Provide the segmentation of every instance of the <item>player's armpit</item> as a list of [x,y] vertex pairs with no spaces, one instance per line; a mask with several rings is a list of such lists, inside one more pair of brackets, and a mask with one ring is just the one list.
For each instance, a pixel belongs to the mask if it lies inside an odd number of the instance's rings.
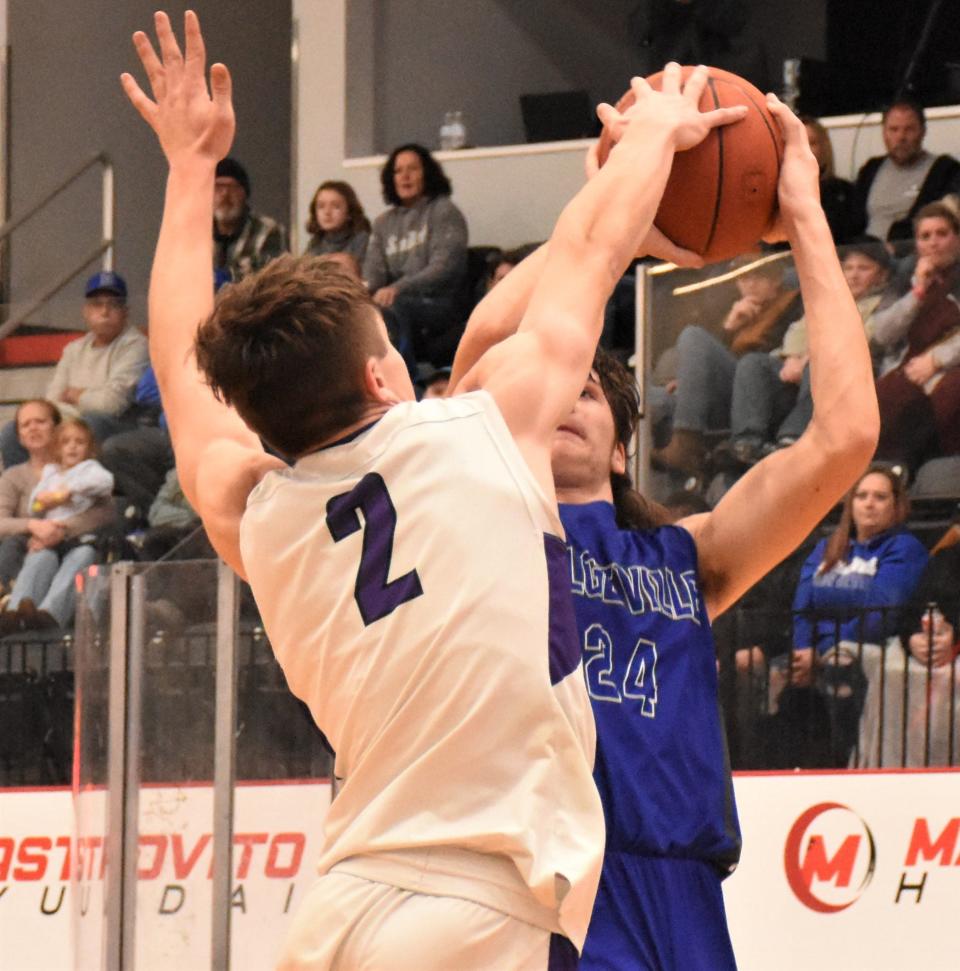
[[211,543],[218,554],[241,578],[246,579],[240,551],[239,532],[240,524],[250,493],[268,472],[286,467],[283,461],[258,449],[253,449],[227,439],[219,439],[210,443],[200,457],[197,470],[196,483],[195,508],[202,521]]

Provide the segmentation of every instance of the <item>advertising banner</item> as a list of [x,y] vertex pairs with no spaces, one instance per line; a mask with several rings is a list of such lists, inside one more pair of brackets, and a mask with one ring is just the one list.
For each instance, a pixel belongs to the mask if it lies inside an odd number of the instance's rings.
[[960,949],[951,936],[960,896],[960,771],[927,771],[743,774],[734,778],[744,842],[742,861],[737,871],[724,883],[729,923],[739,967],[744,971],[812,971],[880,971],[916,967],[931,971],[954,971],[960,967]]

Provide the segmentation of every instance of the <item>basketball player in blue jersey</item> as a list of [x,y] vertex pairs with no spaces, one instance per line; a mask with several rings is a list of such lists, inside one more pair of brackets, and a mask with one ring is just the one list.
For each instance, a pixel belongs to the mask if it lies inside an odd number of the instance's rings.
[[[283,258],[211,299],[210,231],[216,162],[229,152],[234,126],[229,73],[214,64],[208,83],[198,19],[187,12],[183,53],[164,14],[155,17],[160,56],[142,32],[133,37],[154,97],[149,98],[129,74],[121,78],[126,94],[157,135],[170,167],[149,298],[151,353],[171,430],[181,484],[220,555],[251,583],[267,632],[291,688],[307,705],[337,753],[336,773],[344,782],[326,817],[319,880],[302,901],[279,962],[284,969],[546,969],[572,966],[585,937],[602,860],[603,814],[591,773],[595,737],[580,661],[550,464],[553,430],[576,401],[590,368],[605,300],[635,251],[644,245],[676,151],[699,144],[711,127],[741,119],[740,110],[698,111],[707,72],[697,71],[682,90],[679,67],[669,71],[661,94],[636,80],[637,105],[625,117],[616,157],[563,211],[518,332],[475,362],[455,398],[416,403],[403,359],[389,344],[382,318],[360,284],[320,260]],[[297,461],[290,469],[262,451],[260,438]]]
[[[818,195],[818,170],[801,123],[771,95],[770,107],[784,129],[786,148],[779,188],[780,219],[793,251],[810,328],[810,360],[816,413],[800,441],[759,463],[732,488],[714,510],[667,526],[667,515],[630,488],[625,456],[637,419],[637,391],[631,376],[615,361],[600,352],[578,402],[557,429],[552,452],[553,475],[569,549],[573,591],[587,684],[597,722],[598,742],[595,776],[606,813],[607,843],[600,886],[580,969],[672,971],[724,971],[735,967],[719,883],[739,859],[740,836],[718,703],[716,657],[709,622],[794,549],[852,484],[872,456],[879,426],[869,354],[857,312],[844,281]],[[451,380],[486,348],[510,334],[549,254],[549,245],[509,274],[515,287],[470,321]]]

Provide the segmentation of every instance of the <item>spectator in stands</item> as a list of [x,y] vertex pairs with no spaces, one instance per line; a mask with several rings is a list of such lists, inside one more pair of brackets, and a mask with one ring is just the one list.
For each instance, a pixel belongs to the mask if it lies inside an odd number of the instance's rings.
[[452,367],[429,368],[416,383],[422,391],[420,398],[427,399],[444,397],[448,388]]
[[45,543],[59,543],[65,536],[64,526],[30,515],[30,497],[44,467],[54,460],[54,443],[56,428],[61,420],[60,412],[52,403],[43,399],[33,399],[20,404],[13,423],[21,445],[28,456],[27,461],[7,468],[0,477],[0,594],[6,595],[20,570],[29,539],[36,539]]
[[698,326],[686,326],[677,341],[677,374],[672,436],[665,447],[654,450],[652,459],[658,467],[696,474],[702,467],[707,453],[705,436],[708,431],[726,428],[729,422],[734,376],[739,358],[751,351],[767,352],[779,345],[789,321],[797,316],[798,291],[785,285],[783,260],[760,260],[753,254],[739,259],[737,265],[752,267],[737,278],[736,285],[741,297],[731,306],[722,323],[722,338]]
[[491,268],[486,283],[486,290],[488,291],[499,282],[513,269],[528,256],[536,250],[540,244],[536,243],[530,243],[511,249],[502,251],[492,262]]
[[362,265],[368,244],[371,226],[360,202],[350,184],[342,181],[327,180],[318,187],[310,205],[310,213],[306,228],[311,235],[304,253],[312,255],[326,255],[339,252],[348,252]]
[[33,535],[28,541],[26,555],[5,610],[0,615],[0,636],[17,630],[68,627],[73,615],[75,576],[97,560],[96,532],[86,533],[71,539],[65,539],[66,531],[78,518],[99,508],[103,526],[111,520],[113,507],[110,498],[114,478],[95,459],[96,445],[91,429],[81,419],[66,419],[57,428],[54,447],[55,461],[45,465],[28,499],[29,512],[35,517],[62,526],[60,540],[53,544]]
[[[738,359],[734,376],[731,412],[731,454],[738,463],[751,465],[776,448],[790,445],[800,437],[812,417],[813,403],[811,394],[805,319],[801,317],[789,326],[780,346],[769,353],[751,352]],[[842,268],[846,280],[861,316],[868,338],[872,337],[872,318],[881,301],[891,266],[889,255],[881,241],[864,238],[843,248]]]
[[[957,660],[960,628],[960,546],[957,542],[957,527],[953,527],[935,549],[900,624],[900,639],[869,659],[873,668],[867,670],[870,681],[861,728],[858,767],[935,766],[960,763],[960,664]],[[880,739],[881,711],[884,730]],[[880,664],[886,666],[881,679]],[[909,683],[903,685],[905,672]]]
[[920,579],[928,558],[925,547],[903,527],[910,509],[902,477],[888,466],[871,465],[846,497],[840,522],[828,538],[818,543],[802,567],[794,601],[794,647],[790,657],[773,659],[770,676],[771,704],[776,707],[785,686],[814,687],[825,695],[831,714],[834,760],[838,766],[845,765],[856,736],[865,685],[860,662],[861,644],[881,644],[899,628],[899,609],[908,602]]
[[375,219],[362,273],[374,300],[381,309],[394,342],[403,352],[403,343],[410,342],[415,359],[439,366],[450,365],[462,328],[468,233],[465,218],[450,198],[452,185],[437,161],[419,144],[405,144],[393,149],[381,172],[383,198],[392,207]]
[[[136,426],[130,430],[110,437],[101,449],[101,462],[115,477],[115,493],[131,502],[125,514],[127,528],[144,527],[148,521],[148,512],[174,463],[174,456],[156,377],[152,367],[148,364],[135,388],[133,411],[136,417]],[[221,269],[214,272],[214,292],[230,282],[229,272]],[[356,268],[356,260],[346,254],[338,254],[340,258],[350,261]]]
[[886,241],[910,240],[913,235],[916,217],[924,206],[958,190],[960,183],[960,163],[950,155],[934,156],[922,148],[926,125],[923,106],[904,98],[888,106],[883,113],[882,133],[887,155],[870,158],[860,169],[855,183],[852,207],[852,232],[868,234]]
[[881,432],[877,455],[881,459],[903,462],[915,470],[926,458],[960,453],[960,238],[960,220],[954,210],[943,203],[933,203],[919,210],[916,219],[916,254],[912,276],[902,275],[899,288],[907,291],[887,309],[873,315],[874,340],[894,355],[895,366],[880,377],[877,388],[881,417]]
[[742,76],[764,91],[770,86],[766,51],[760,37],[750,29],[751,5],[743,0],[642,0],[632,8],[628,21],[628,36],[635,44],[641,59],[639,73],[646,75],[661,70],[668,61],[675,60],[682,64],[709,64]]
[[114,476],[116,493],[130,501],[134,509],[130,517],[133,526],[143,521],[168,472],[174,465],[174,457],[155,375],[149,364],[135,388],[134,401],[138,414],[138,425],[131,430],[112,436],[105,442],[101,451],[101,462]]
[[815,118],[804,116],[803,120],[811,149],[818,163],[820,170],[820,190],[821,204],[824,210],[835,242],[841,245],[854,237],[853,220],[851,214],[853,186],[848,180],[836,177],[833,150],[828,130]]
[[[135,426],[135,418],[130,411],[134,388],[148,362],[147,340],[139,329],[128,321],[127,288],[122,276],[110,271],[103,271],[90,278],[86,284],[83,314],[88,333],[65,347],[45,395],[66,416],[83,417],[100,443],[112,435]],[[0,432],[0,450],[5,468],[27,461],[27,454],[18,443],[16,426],[11,421]]]
[[261,268],[272,259],[289,250],[285,226],[275,220],[250,209],[251,184],[247,171],[236,159],[227,156],[217,164],[214,192],[214,267],[229,271],[232,279],[237,280]]

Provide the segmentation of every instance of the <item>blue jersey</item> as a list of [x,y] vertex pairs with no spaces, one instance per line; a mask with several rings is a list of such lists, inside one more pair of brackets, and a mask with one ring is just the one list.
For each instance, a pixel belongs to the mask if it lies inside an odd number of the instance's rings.
[[598,729],[595,778],[605,810],[608,852],[705,861],[727,874],[738,861],[741,841],[719,704],[715,648],[709,622],[699,596],[696,546],[686,529],[670,526],[647,531],[623,530],[616,525],[614,506],[607,502],[559,506],[570,554],[575,611],[583,650],[584,671]]

